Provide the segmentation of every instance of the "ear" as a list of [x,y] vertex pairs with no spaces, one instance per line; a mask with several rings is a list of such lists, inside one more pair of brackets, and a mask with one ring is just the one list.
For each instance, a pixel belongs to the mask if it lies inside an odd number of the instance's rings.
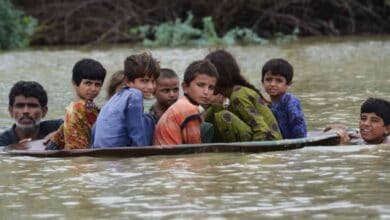
[[188,87],[186,83],[184,82],[182,82],[181,87],[182,85],[182,90],[184,94],[187,94],[187,89]]
[[13,117],[13,112],[12,114],[13,108],[13,107],[9,105],[8,110],[11,117],[12,119]]
[[126,78],[125,80],[125,84],[126,86],[131,88],[134,87],[134,82],[129,80]]
[[72,84],[74,87],[78,87],[75,81],[73,80],[72,79]]
[[46,106],[44,107],[42,107],[42,117],[43,119],[46,115],[48,110],[48,107]]

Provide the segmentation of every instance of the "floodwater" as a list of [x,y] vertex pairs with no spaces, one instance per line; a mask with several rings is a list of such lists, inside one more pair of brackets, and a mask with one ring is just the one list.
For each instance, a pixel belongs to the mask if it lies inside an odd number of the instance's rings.
[[[147,157],[143,158],[53,158],[11,157],[0,154],[0,217],[6,219],[223,219],[326,219],[390,219],[390,146],[368,146],[355,146],[311,147],[296,150],[258,154],[229,153]],[[294,79],[290,91],[300,98],[309,130],[322,129],[326,124],[340,122],[357,128],[360,104],[369,96],[390,98],[390,36],[372,38],[309,39],[286,45],[235,47],[229,49],[237,58],[244,74],[255,85],[260,88],[261,66],[267,60],[274,57],[286,58],[293,64],[295,71]],[[143,49],[123,45],[119,46],[90,49],[68,48],[26,50],[0,53],[0,132],[13,124],[8,113],[8,91],[17,80],[37,80],[47,89],[49,96],[49,119],[62,117],[66,107],[74,95],[71,84],[71,71],[74,63],[81,58],[90,57],[102,62],[109,74],[122,68],[122,61],[129,55]],[[185,68],[191,61],[203,58],[208,53],[209,48],[187,48],[161,49],[150,50],[163,66],[173,68],[181,77]],[[105,100],[105,90],[96,101],[101,107]],[[144,104],[150,106],[150,101]]]

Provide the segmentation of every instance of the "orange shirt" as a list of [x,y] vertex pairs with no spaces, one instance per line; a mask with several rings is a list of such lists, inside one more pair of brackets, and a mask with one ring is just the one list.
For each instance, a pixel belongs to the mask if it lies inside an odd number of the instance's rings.
[[201,143],[201,139],[200,128],[201,121],[198,106],[193,104],[184,96],[183,96],[166,111],[159,120],[156,126],[154,137],[154,145],[164,145],[187,144],[196,144]]

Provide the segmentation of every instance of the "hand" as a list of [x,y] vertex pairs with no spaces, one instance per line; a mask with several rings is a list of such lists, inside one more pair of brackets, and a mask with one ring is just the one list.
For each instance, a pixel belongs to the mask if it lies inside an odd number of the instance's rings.
[[21,143],[26,143],[32,141],[32,138],[25,138],[27,139],[23,139],[18,142],[18,143],[23,144]]
[[210,99],[210,104],[215,104],[222,105],[226,97],[221,94],[216,94],[218,95],[213,95]]
[[347,144],[350,142],[350,138],[348,130],[348,127],[344,126],[346,125],[338,124],[333,124],[331,125],[327,125],[324,130],[324,132],[335,132],[340,138],[340,144],[345,145],[343,144]]
[[46,146],[52,137],[55,135],[56,131],[55,131],[53,132],[52,132],[45,136],[45,137],[43,141],[43,145],[45,145]]

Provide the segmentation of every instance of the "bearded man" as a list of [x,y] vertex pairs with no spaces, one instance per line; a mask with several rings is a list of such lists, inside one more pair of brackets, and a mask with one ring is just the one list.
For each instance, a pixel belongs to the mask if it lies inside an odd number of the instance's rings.
[[51,120],[41,121],[45,116],[48,110],[47,103],[47,94],[43,87],[38,83],[34,81],[18,81],[11,89],[9,95],[9,111],[10,115],[14,120],[15,122],[12,127],[0,134],[0,146],[7,146],[11,144],[20,143],[41,139],[43,139],[52,132],[56,131],[63,122],[63,120]]

